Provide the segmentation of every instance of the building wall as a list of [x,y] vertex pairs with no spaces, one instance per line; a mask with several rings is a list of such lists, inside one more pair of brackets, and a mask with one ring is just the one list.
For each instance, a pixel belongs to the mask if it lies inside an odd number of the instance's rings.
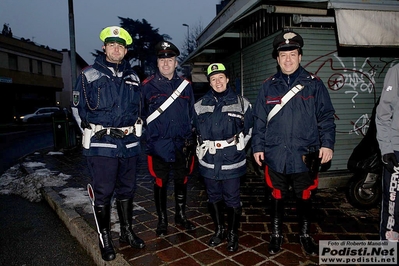
[[[62,72],[61,74],[62,55],[59,51],[43,46],[36,45],[36,44],[27,40],[14,38],[0,34],[0,85],[3,95],[7,101],[7,105],[2,105],[0,108],[1,113],[0,122],[12,122],[14,116],[32,112],[39,107],[50,106],[56,106],[55,95],[56,91],[61,91],[63,87]],[[40,71],[38,66],[40,63],[42,67]]]
[[[347,170],[347,161],[354,148],[360,141],[367,131],[370,116],[375,103],[380,95],[383,82],[387,70],[399,61],[398,59],[390,58],[370,57],[366,54],[362,57],[338,56],[334,29],[306,28],[294,28],[304,39],[303,55],[301,65],[322,79],[330,94],[336,113],[336,143],[333,161],[329,170]],[[230,56],[224,63],[229,66],[233,66],[234,80],[230,79],[230,84],[237,83],[237,79],[243,79],[243,94],[254,104],[259,90],[263,81],[275,73],[277,64],[272,57],[272,41],[276,34],[272,35]],[[239,76],[237,66],[243,66],[243,75]]]

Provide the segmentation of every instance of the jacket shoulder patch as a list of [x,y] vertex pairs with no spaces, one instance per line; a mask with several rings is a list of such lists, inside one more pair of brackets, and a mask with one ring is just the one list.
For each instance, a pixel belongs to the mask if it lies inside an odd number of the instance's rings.
[[83,73],[88,83],[90,83],[101,78],[104,74],[97,70],[91,67],[84,70]]

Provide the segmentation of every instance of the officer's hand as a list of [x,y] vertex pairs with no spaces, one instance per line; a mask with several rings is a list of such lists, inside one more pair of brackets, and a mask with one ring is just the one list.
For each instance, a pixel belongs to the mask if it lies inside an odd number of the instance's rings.
[[389,171],[387,172],[393,173],[395,172],[394,167],[398,167],[399,165],[399,164],[396,157],[394,153],[387,153],[382,156],[382,163],[383,161],[385,168]]
[[253,154],[254,156],[254,158],[256,162],[259,166],[262,166],[264,159],[264,153],[262,152],[257,152]]
[[88,129],[92,129],[90,125],[87,121],[83,120],[81,122],[81,128],[83,129],[87,128]]
[[112,137],[120,139],[124,137],[125,135],[123,131],[119,129],[114,129],[114,128],[110,130],[110,134]]
[[102,130],[97,131],[94,135],[95,138],[99,140],[105,135],[107,131],[106,129],[102,129]]

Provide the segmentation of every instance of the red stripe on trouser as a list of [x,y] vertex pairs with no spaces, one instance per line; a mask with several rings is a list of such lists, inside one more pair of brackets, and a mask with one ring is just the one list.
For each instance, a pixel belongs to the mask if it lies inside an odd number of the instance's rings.
[[163,185],[162,179],[156,176],[155,172],[153,168],[153,161],[152,156],[148,155],[147,154],[148,168],[150,173],[155,179],[156,184],[158,187],[162,187]]
[[282,197],[281,190],[278,189],[274,187],[273,186],[270,176],[268,172],[268,166],[265,166],[265,171],[264,169],[265,176],[265,180],[267,185],[271,188],[272,188],[272,196],[276,199],[281,199]]
[[315,180],[314,178],[314,182],[313,185],[309,186],[306,190],[303,191],[302,195],[302,199],[305,199],[306,200],[310,198],[311,194],[311,190],[313,190],[317,188],[318,186],[318,180],[319,176],[317,173]]
[[[194,156],[192,156],[191,163],[189,168],[189,172],[188,175],[190,175],[193,171],[195,164],[195,160]],[[184,183],[185,185],[188,181],[188,176],[185,176],[184,179]]]

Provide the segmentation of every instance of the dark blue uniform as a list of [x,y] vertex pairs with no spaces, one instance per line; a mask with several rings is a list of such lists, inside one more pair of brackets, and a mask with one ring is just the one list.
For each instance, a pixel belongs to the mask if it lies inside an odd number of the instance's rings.
[[[310,149],[318,150],[322,147],[333,149],[335,141],[334,109],[327,90],[321,80],[300,66],[295,72],[288,77],[280,71],[271,78],[265,81],[260,89],[254,109],[255,122],[252,143],[253,153],[264,152],[265,163],[267,167],[265,174],[267,185],[273,189],[273,197],[278,198],[284,198],[288,191],[288,183],[284,180],[279,180],[279,174],[288,175],[295,175],[294,187],[298,198],[310,198],[310,191],[302,192],[318,187],[308,173],[309,170],[303,159]],[[268,122],[266,118],[275,105],[280,103],[282,98],[290,89],[299,84],[304,85],[303,89],[298,93]]]
[[[209,90],[195,105],[196,114],[197,114],[195,126],[199,137],[199,146],[205,142],[211,141],[230,140],[233,145],[221,149],[217,149],[213,155],[208,146],[203,158],[199,158],[199,167],[200,173],[205,179],[209,201],[211,203],[217,202],[225,200],[226,206],[236,208],[240,206],[240,179],[246,172],[246,152],[244,147],[248,142],[251,137],[253,124],[252,113],[252,107],[250,103],[246,98],[239,96],[228,87],[222,96],[215,97],[213,90]],[[237,146],[240,132],[245,145],[241,148]]]
[[[194,96],[191,84],[188,84],[177,99],[152,122],[146,126],[146,152],[149,157],[149,168],[150,172],[156,179],[157,184],[162,188],[162,183],[166,183],[169,177],[169,167],[171,163],[176,172],[174,176],[175,181],[182,184],[187,182],[187,174],[190,174],[185,169],[185,160],[182,153],[185,142],[192,139],[192,123],[194,112]],[[143,83],[142,90],[145,103],[146,116],[150,115],[162,105],[166,100],[179,86],[184,80],[175,73],[173,78],[170,80],[164,77],[157,71],[154,75],[146,79]],[[157,168],[160,164],[165,166]]]
[[82,137],[83,153],[87,158],[88,167],[92,177],[92,182],[88,186],[88,193],[91,200],[96,223],[102,260],[109,261],[116,259],[116,254],[111,235],[110,223],[111,219],[111,199],[115,197],[116,206],[120,227],[119,242],[126,243],[135,248],[145,248],[145,242],[137,236],[132,229],[133,215],[133,200],[136,187],[136,167],[140,151],[141,121],[141,107],[140,80],[127,61],[123,59],[127,52],[127,48],[133,41],[129,33],[123,28],[116,26],[110,26],[103,29],[99,36],[103,44],[103,54],[98,55],[93,65],[83,70],[73,91],[73,101],[72,112],[83,133]]
[[84,69],[78,80],[73,92],[74,101],[72,109],[75,117],[79,124],[95,130],[95,126],[101,126],[105,131],[98,130],[90,139],[90,145],[87,149],[83,149],[83,153],[87,158],[90,171],[93,179],[92,183],[95,195],[95,205],[101,205],[110,204],[114,191],[116,199],[129,199],[133,198],[136,182],[136,163],[141,150],[139,138],[134,131],[124,132],[120,135],[120,131],[115,134],[106,133],[106,129],[120,130],[125,128],[133,127],[138,118],[141,98],[139,85],[140,80],[129,64],[125,61],[118,65],[107,62],[104,55],[99,55],[96,59],[94,65]]
[[[150,174],[155,178],[154,187],[154,197],[159,221],[157,227],[156,232],[157,236],[166,234],[168,225],[167,212],[167,184],[171,173],[173,173],[175,200],[175,223],[189,230],[196,228],[185,216],[185,211],[187,195],[187,177],[191,172],[193,168],[193,164],[187,165],[187,154],[184,153],[187,147],[187,143],[192,140],[192,121],[194,113],[194,96],[191,84],[187,82],[185,88],[166,109],[161,110],[161,106],[183,82],[184,80],[178,76],[175,70],[172,77],[168,78],[163,76],[158,70],[155,74],[144,81],[142,89],[145,102],[145,107],[147,119],[146,132],[145,131],[148,159],[148,166]],[[158,56],[158,60],[178,56],[178,50],[169,42],[162,42],[158,45],[161,47]],[[160,115],[150,122],[149,118],[156,110],[160,111]]]

